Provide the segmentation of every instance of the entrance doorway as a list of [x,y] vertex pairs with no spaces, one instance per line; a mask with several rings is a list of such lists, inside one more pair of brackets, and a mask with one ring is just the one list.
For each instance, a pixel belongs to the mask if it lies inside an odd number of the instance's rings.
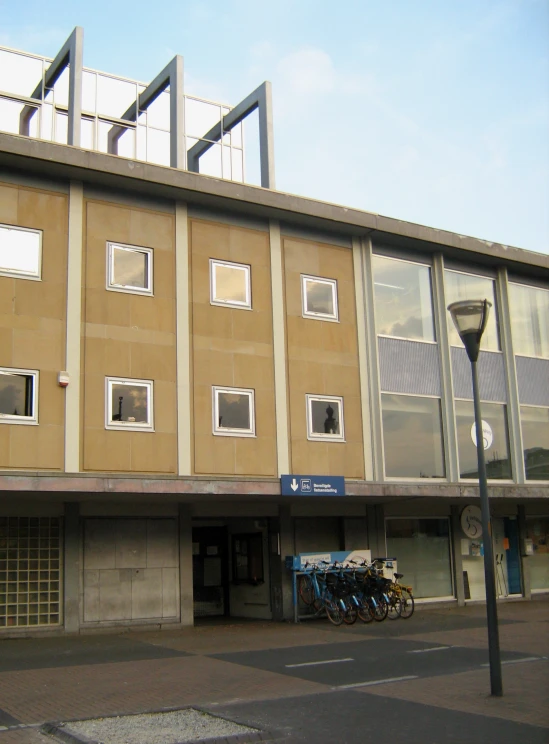
[[194,617],[229,616],[229,608],[228,551],[228,534],[226,526],[209,526],[205,527],[193,527],[192,534],[194,613]]
[[519,539],[518,526],[516,517],[492,518],[495,561],[496,583],[496,592],[499,597],[505,597],[511,595],[520,595],[522,592],[520,566]]

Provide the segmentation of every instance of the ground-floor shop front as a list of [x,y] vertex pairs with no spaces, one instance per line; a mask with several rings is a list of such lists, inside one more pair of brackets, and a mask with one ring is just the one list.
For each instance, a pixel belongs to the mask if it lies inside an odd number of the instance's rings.
[[[223,500],[188,498],[184,504],[161,496],[154,498],[94,500],[91,493],[84,499],[69,501],[69,493],[44,501],[20,492],[0,501],[0,634],[48,632],[84,632],[102,628],[142,626],[169,627],[188,625],[203,617],[237,617],[280,620],[293,618],[292,580],[284,564],[287,555],[365,549],[374,557],[394,557],[418,601],[445,601],[462,603],[485,599],[483,547],[478,521],[478,500],[472,497],[361,498],[294,500],[263,494]],[[537,593],[549,592],[549,501],[499,498],[491,500],[497,595],[501,598],[530,598]]]

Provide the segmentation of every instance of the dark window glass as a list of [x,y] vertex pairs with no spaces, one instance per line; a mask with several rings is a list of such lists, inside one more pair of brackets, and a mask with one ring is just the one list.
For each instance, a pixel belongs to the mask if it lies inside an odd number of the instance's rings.
[[[510,479],[512,476],[506,415],[506,407],[500,404],[481,402],[481,409],[482,421],[489,426],[483,428],[486,433],[484,440],[487,477],[491,479]],[[455,405],[459,460],[460,477],[478,479],[478,468],[476,442],[473,438],[474,410],[472,401],[456,401]]]
[[232,557],[233,565],[233,579],[235,583],[249,583],[255,585],[264,582],[263,553],[263,541],[261,533],[250,533],[233,535],[232,541],[233,553]]
[[251,430],[250,415],[250,395],[244,394],[225,392],[218,392],[218,428]]
[[312,434],[339,435],[341,422],[340,407],[339,402],[332,400],[311,400],[312,423]]
[[387,394],[382,394],[382,408],[385,472],[387,477],[421,478],[445,477],[440,403],[439,399]]
[[121,384],[114,382],[112,384],[112,422],[148,423],[149,419],[148,404],[148,390],[147,386],[136,384]]
[[549,408],[541,408],[521,406],[520,410],[526,478],[530,480],[549,480]]
[[0,371],[0,413],[9,416],[33,417],[33,400],[34,378],[32,375],[27,375],[9,372],[5,372]]

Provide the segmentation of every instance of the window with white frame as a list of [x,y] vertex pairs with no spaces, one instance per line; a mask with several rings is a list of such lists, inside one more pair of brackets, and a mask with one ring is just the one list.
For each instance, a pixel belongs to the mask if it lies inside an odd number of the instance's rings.
[[107,289],[134,293],[152,295],[153,291],[153,270],[152,263],[153,251],[149,248],[132,246],[109,242],[107,246]]
[[255,436],[255,419],[254,390],[248,389],[217,387],[213,386],[213,433],[217,435],[250,437]]
[[42,231],[7,225],[0,225],[0,274],[29,279],[41,279]]
[[322,441],[335,441],[339,442],[344,441],[343,398],[334,396],[326,396],[306,395],[307,413],[307,425],[308,439]]
[[34,371],[8,368],[0,368],[0,423],[11,423],[38,424],[37,406],[38,390],[38,372]]
[[148,380],[128,379],[110,377],[106,379],[106,428],[110,429],[131,430],[153,430],[153,382]]
[[337,289],[337,281],[335,280],[305,275],[301,275],[302,299],[302,309],[304,317],[322,320],[338,321]]
[[210,304],[246,309],[251,309],[251,274],[249,265],[228,262],[210,258]]

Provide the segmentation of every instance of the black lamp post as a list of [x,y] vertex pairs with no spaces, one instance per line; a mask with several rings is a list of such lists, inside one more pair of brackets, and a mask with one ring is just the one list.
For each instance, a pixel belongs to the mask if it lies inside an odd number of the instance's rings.
[[455,302],[447,307],[466,350],[471,364],[478,467],[482,522],[482,531],[484,551],[484,563],[490,673],[491,683],[491,695],[496,696],[503,696],[495,581],[489,505],[480,402],[476,362],[478,358],[481,338],[485,329],[491,304],[487,299]]

